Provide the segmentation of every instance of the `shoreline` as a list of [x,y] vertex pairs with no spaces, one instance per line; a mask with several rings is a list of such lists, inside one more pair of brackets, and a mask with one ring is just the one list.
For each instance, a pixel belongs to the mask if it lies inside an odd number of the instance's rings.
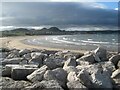
[[39,49],[53,50],[59,51],[57,50],[62,50],[62,51],[66,50],[74,52],[78,52],[83,53],[87,52],[87,50],[79,50],[81,49],[77,50],[68,49],[56,48],[46,47],[35,45],[33,45],[21,42],[26,39],[40,38],[50,36],[48,35],[43,35],[41,36],[20,36],[8,37],[4,37],[0,38],[1,42],[0,45],[1,49],[3,47],[13,49],[13,48],[20,49],[34,49],[32,48]]

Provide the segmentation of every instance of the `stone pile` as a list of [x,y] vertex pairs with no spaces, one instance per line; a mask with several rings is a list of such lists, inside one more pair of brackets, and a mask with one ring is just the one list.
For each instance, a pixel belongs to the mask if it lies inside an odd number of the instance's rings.
[[31,50],[26,49],[22,50],[15,49],[9,50],[10,49],[1,48],[2,53],[0,58],[2,67],[2,77],[0,77],[0,84],[4,90],[7,88],[18,88],[22,90],[31,90],[35,88],[39,90],[43,90],[51,88],[56,89],[62,90],[66,89],[71,90],[77,89],[86,90],[93,88],[107,89],[111,89],[119,90],[120,86],[120,53],[116,54],[110,56],[112,57],[108,57],[109,52],[105,49],[101,47],[96,48],[98,49],[82,54],[83,53],[78,53],[67,51],[57,51],[39,50],[35,49]]

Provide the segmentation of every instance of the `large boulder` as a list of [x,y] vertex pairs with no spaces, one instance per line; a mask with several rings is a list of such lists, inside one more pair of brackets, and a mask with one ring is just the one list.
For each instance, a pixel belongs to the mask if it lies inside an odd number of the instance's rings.
[[48,58],[46,59],[45,59],[43,63],[49,67],[51,69],[55,69],[57,66],[54,60],[55,59]]
[[14,90],[18,89],[16,90],[20,89],[19,90],[23,89],[28,86],[31,86],[31,83],[26,81],[14,81],[13,79],[6,77],[0,77],[0,86],[3,86],[1,87],[0,88],[3,90],[8,90],[6,89],[12,90],[16,89]]
[[84,85],[89,88],[94,88],[94,85],[91,81],[91,77],[89,73],[85,70],[83,70],[85,69],[81,70],[77,76],[80,80],[80,82]]
[[117,69],[117,70],[113,72],[111,77],[115,82],[115,83],[120,85],[120,69]]
[[63,58],[46,58],[43,63],[43,64],[47,65],[50,69],[55,69],[56,68],[63,67],[63,65],[65,61]]
[[34,71],[34,72],[27,76],[27,79],[31,81],[32,82],[42,81],[43,79],[43,77],[45,73],[48,68],[45,64],[44,66],[43,66],[40,68]]
[[120,60],[117,65],[117,66],[120,70]]
[[117,65],[120,60],[120,54],[116,55],[114,55],[108,60],[111,61],[117,68]]
[[24,54],[23,57],[24,59],[28,60],[32,59],[31,54],[32,53],[26,53],[28,54]]
[[88,54],[86,55],[85,55],[80,58],[76,60],[78,64],[81,64],[83,60],[84,61],[89,62],[91,64],[95,63],[95,59],[93,54]]
[[0,58],[6,58],[8,56],[8,52],[0,52]]
[[68,53],[62,56],[67,59],[72,58],[77,59],[83,56],[85,54],[81,53],[71,53],[73,52],[69,53],[71,52]]
[[98,63],[102,65],[101,66],[104,68],[102,69],[107,69],[110,75],[112,75],[112,72],[116,70],[115,65],[110,61],[104,61],[106,62],[102,62]]
[[84,69],[85,70],[91,74],[95,73],[99,71],[102,71],[103,69],[101,65],[102,64],[90,64],[92,65],[82,66],[80,65],[76,66],[76,67],[78,71],[78,72]]
[[92,81],[93,85],[94,83],[95,88],[107,88],[112,89],[113,88],[112,83],[110,76],[107,71],[101,70],[103,71],[99,70],[98,71],[94,73],[91,75]]
[[46,59],[47,55],[42,53],[32,53],[31,55],[32,59],[28,62],[30,63],[37,64],[40,66],[38,67],[42,66],[44,59]]
[[28,68],[20,66],[21,67],[16,67],[12,69],[11,74],[11,78],[15,80],[26,80],[28,75],[35,71],[37,68]]
[[77,68],[73,66],[66,66],[68,67],[63,67],[64,70],[69,74],[71,72],[77,72]]
[[12,50],[8,53],[10,53],[7,57],[8,59],[13,58],[15,58],[20,57],[19,52],[19,50],[15,49],[13,50]]
[[[83,69],[89,73],[90,74],[85,74],[88,76],[90,75],[90,79],[94,86],[94,88],[112,88],[112,83],[110,78],[110,74],[108,73],[107,69],[102,68],[102,65],[100,64],[92,64],[94,65],[83,66],[85,67],[81,66],[79,66],[75,67],[79,70],[78,71],[84,70]],[[82,77],[81,81],[83,79]],[[84,74],[83,76],[85,77]]]
[[13,58],[11,59],[5,59],[2,61],[2,65],[5,66],[7,64],[18,64],[24,59],[22,58]]
[[25,65],[13,64],[8,64],[4,67],[6,68],[2,70],[2,76],[6,76],[11,77],[11,75],[12,69],[17,67],[18,68],[24,68],[22,67],[27,68],[38,68],[38,66],[36,65]]
[[1,49],[0,47],[0,52],[9,52],[10,50],[11,49],[2,47]]
[[53,70],[50,70],[46,71],[45,75],[44,73],[44,79],[49,80],[56,80],[62,87],[66,87],[65,83],[67,82],[67,73],[68,72],[64,71],[65,70],[61,68],[57,68]]
[[47,54],[48,55],[57,53],[59,51],[49,50],[45,50],[41,51],[43,54]]
[[58,82],[54,80],[51,80],[47,81],[46,80],[36,83],[34,83],[34,84],[28,87],[27,86],[25,90],[45,90],[50,89],[59,90],[63,90],[63,89],[59,84]]
[[67,73],[64,69],[60,68],[55,68],[57,69],[52,70],[54,74],[54,75],[58,82],[62,87],[66,87],[67,77]]
[[72,66],[76,67],[76,60],[72,58],[69,58],[66,62],[65,60],[64,67],[70,66]]
[[68,82],[78,81],[80,79],[77,77],[77,73],[75,72],[70,72],[67,77]]
[[69,90],[74,90],[78,89],[83,90],[88,90],[87,87],[82,84],[78,81],[72,81],[74,82],[69,82],[68,81],[67,86]]
[[97,49],[93,51],[95,55],[97,55],[100,59],[102,61],[106,61],[107,59],[107,50],[101,47],[98,47]]
[[20,57],[21,56],[25,55],[23,54],[31,53],[31,50],[25,49],[21,50],[19,52]]

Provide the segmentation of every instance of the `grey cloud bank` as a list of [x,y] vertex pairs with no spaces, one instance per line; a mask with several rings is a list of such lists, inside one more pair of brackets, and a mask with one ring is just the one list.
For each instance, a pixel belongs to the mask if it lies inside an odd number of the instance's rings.
[[80,26],[80,25],[84,26],[88,25],[101,26],[107,26],[105,27],[113,26],[113,27],[117,26],[118,22],[118,12],[115,10],[110,9],[103,7],[102,8],[100,4],[97,4],[95,5],[99,5],[96,7],[94,7],[95,4],[92,3],[86,3],[64,2],[59,3],[57,2],[38,2],[40,3],[32,2],[21,2],[17,3],[13,2],[2,3],[2,25],[5,26],[38,26],[45,25],[64,26],[73,26],[75,25]]

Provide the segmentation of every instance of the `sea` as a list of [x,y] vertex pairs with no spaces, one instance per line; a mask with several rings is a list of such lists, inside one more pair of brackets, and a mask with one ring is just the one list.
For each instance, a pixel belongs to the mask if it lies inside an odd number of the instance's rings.
[[67,49],[78,50],[82,50],[80,49],[87,50],[92,50],[98,48],[96,47],[101,47],[105,48],[110,51],[119,51],[120,42],[119,38],[120,40],[120,35],[116,33],[112,34],[102,34],[98,33],[100,34],[86,34],[70,35],[60,35],[48,36],[37,38],[27,39],[23,41],[24,43],[40,46],[46,47],[57,48]]

